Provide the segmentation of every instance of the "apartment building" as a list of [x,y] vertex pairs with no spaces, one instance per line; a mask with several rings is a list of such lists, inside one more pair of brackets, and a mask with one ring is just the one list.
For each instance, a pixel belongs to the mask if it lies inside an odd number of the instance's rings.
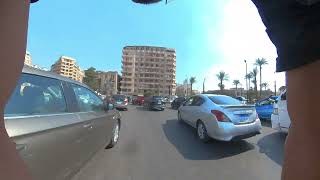
[[51,71],[66,77],[68,77],[74,80],[81,82],[83,81],[84,73],[81,69],[77,64],[75,59],[70,57],[65,56],[61,56],[51,67]]
[[106,72],[102,71],[97,71],[97,77],[99,84],[99,91],[103,94],[108,96],[112,95],[117,94],[118,90],[118,72],[116,71],[110,71]]
[[170,95],[174,95],[176,90],[176,53],[175,49],[161,47],[143,46],[128,46],[123,48],[122,65],[122,78],[120,87],[121,91],[121,94],[130,95],[142,95],[148,92],[150,92],[155,95],[160,95],[165,96]]
[[32,64],[32,60],[30,52],[27,51],[25,55],[25,56],[24,64],[31,66]]

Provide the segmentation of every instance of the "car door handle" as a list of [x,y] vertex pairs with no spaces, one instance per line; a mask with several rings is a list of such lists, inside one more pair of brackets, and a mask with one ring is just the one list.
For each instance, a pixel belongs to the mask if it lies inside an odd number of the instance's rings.
[[93,125],[90,123],[83,125],[83,127],[89,129],[93,129]]
[[20,152],[26,149],[28,147],[24,144],[16,144],[16,149],[19,153]]

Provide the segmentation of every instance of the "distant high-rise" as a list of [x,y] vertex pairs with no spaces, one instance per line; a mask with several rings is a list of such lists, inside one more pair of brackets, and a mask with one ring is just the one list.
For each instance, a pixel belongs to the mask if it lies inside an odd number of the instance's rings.
[[32,64],[32,60],[30,52],[27,51],[25,55],[25,56],[24,64],[31,66]]
[[65,56],[61,56],[51,67],[51,71],[66,77],[68,77],[74,80],[81,82],[83,81],[84,73],[76,63],[76,60],[73,58]]
[[109,96],[112,95],[117,94],[118,90],[118,72],[116,71],[111,71],[105,72],[101,71],[97,71],[97,76],[99,84],[99,91],[105,95]]
[[174,95],[176,90],[176,53],[175,49],[161,47],[141,46],[128,46],[123,48],[122,65],[121,94],[130,95],[142,95],[148,92],[157,95]]

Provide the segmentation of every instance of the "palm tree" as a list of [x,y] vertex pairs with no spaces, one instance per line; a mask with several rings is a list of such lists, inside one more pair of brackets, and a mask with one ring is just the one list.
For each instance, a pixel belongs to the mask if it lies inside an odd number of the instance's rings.
[[248,80],[249,84],[247,85],[249,85],[248,90],[250,90],[250,86],[251,82],[250,80],[253,78],[253,74],[251,73],[247,74],[245,77],[245,79]]
[[238,86],[240,83],[240,81],[238,80],[234,80],[233,83],[234,86],[235,84],[236,92],[237,93],[235,93],[237,97]]
[[258,69],[255,67],[252,71],[251,73],[253,77],[252,83],[254,83],[254,87],[256,98],[257,100],[258,98],[258,94],[257,85],[257,81]]
[[249,101],[251,98],[250,94],[251,90],[251,81],[249,81],[253,78],[253,74],[252,73],[248,73],[245,77],[245,78],[249,83],[248,84],[247,97]]
[[186,89],[185,93],[185,96],[188,96],[188,79],[186,78],[183,82],[183,83],[186,88],[185,91]]
[[225,86],[225,84],[224,86],[223,81],[228,81],[229,79],[229,75],[223,71],[221,71],[217,74],[216,75],[216,76],[220,82],[218,85],[220,89],[221,92],[224,88]]
[[191,90],[191,96],[193,92],[193,85],[196,81],[196,77],[192,77],[189,79]]
[[262,67],[263,65],[267,65],[268,63],[266,59],[264,58],[260,58],[256,59],[256,60],[254,65],[259,66],[260,74],[260,95],[261,97],[262,85]]
[[261,85],[265,90],[266,92],[266,90],[269,85],[269,84],[265,82],[266,83],[262,83]]

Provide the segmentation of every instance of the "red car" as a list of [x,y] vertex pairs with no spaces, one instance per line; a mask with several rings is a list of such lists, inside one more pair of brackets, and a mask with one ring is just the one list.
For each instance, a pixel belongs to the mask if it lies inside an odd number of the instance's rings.
[[139,96],[133,100],[133,104],[136,105],[143,105],[144,103],[144,97],[143,96]]

